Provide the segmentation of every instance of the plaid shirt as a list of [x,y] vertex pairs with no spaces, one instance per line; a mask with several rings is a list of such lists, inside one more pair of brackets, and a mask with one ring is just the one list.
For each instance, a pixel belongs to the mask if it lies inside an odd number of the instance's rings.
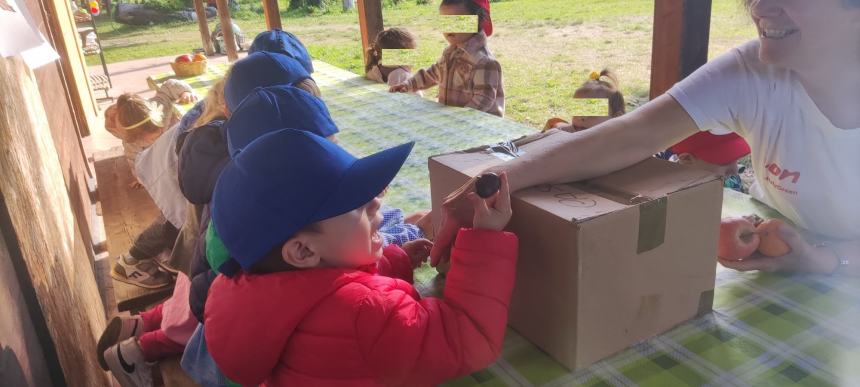
[[405,223],[404,215],[401,209],[383,205],[380,210],[383,216],[383,220],[380,226],[379,231],[384,240],[386,246],[390,244],[394,244],[401,246],[407,242],[414,240],[424,238],[423,234],[419,227],[413,224]]
[[406,82],[410,91],[424,90],[439,84],[438,102],[446,105],[471,108],[499,116],[504,116],[505,102],[502,74],[500,65],[488,48],[486,35],[482,32],[477,34],[461,46],[449,46],[444,50],[441,58],[433,65],[426,69],[422,69]]

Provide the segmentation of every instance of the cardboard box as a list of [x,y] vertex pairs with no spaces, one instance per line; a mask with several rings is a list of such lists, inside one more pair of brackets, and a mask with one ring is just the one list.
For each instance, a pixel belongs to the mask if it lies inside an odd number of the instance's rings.
[[[511,304],[509,325],[571,370],[581,368],[711,310],[715,283],[717,245],[723,188],[719,178],[709,173],[657,159],[649,159],[630,168],[584,182],[541,186],[516,192],[512,199],[513,218],[508,228],[519,236],[520,246],[517,280]],[[483,170],[511,158],[515,152],[529,152],[529,144],[513,149],[483,147],[431,157],[429,161],[433,210],[437,213],[445,198]]]

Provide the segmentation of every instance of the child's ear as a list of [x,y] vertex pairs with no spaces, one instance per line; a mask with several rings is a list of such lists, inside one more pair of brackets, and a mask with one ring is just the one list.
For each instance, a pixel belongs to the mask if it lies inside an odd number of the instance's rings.
[[306,237],[302,235],[298,235],[288,240],[283,246],[281,252],[283,261],[293,266],[300,269],[313,268],[319,266],[321,261],[320,256]]

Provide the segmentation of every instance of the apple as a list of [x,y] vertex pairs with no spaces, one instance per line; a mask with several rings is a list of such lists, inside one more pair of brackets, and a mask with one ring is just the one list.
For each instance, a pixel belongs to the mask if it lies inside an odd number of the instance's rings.
[[194,55],[192,60],[195,62],[206,61],[207,59],[207,58],[204,54],[200,53],[198,53]]
[[770,219],[764,221],[756,228],[756,232],[759,236],[761,241],[758,247],[758,252],[769,257],[777,257],[785,255],[789,253],[791,249],[782,239],[780,236],[779,229],[784,222],[779,219]]
[[185,54],[183,55],[181,55],[175,58],[174,62],[177,63],[189,63],[193,61],[193,59],[191,55]]
[[742,260],[750,256],[759,246],[760,238],[753,223],[744,218],[735,217],[726,218],[721,221],[718,248],[718,255],[721,259],[737,261]]

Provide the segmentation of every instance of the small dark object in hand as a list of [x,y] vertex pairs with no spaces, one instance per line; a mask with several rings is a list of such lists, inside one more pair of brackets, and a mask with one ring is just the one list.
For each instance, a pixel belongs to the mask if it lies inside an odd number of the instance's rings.
[[501,187],[501,182],[500,178],[497,174],[493,173],[485,173],[479,177],[475,183],[475,187],[477,195],[482,198],[486,199],[492,197],[495,193],[499,191]]

